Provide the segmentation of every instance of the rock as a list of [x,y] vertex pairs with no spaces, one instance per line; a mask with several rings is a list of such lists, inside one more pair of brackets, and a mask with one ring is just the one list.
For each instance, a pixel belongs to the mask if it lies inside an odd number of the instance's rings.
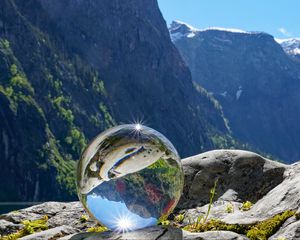
[[274,161],[268,160],[254,153],[245,151],[235,150],[214,150],[182,160],[185,176],[185,185],[184,192],[178,208],[190,208],[203,205],[209,202],[209,197],[210,189],[214,186],[214,181],[218,179],[217,190],[218,198],[231,201],[247,201],[256,202],[268,192],[282,182],[284,177],[284,172],[288,166]]
[[172,228],[165,228],[158,226],[154,227],[143,229],[132,232],[122,234],[104,233],[84,233],[62,238],[59,240],[99,240],[103,239],[118,240],[141,240],[139,239],[148,240],[168,240],[172,239],[177,240],[220,240],[220,239],[225,240],[245,240],[249,239],[245,237],[230,231],[214,231],[202,233],[190,233],[186,231],[180,229]]
[[184,236],[184,240],[248,240],[248,238],[239,234],[233,232],[227,231],[209,231],[211,232],[195,233],[191,233],[185,232]]
[[[200,215],[204,215],[208,209],[208,205],[188,208],[191,206],[199,205],[208,201],[209,194],[209,190],[213,187],[214,179],[219,179],[218,183],[216,200],[213,204],[210,214],[210,218],[219,219],[230,224],[252,224],[263,221],[287,210],[298,210],[300,201],[300,163],[296,163],[290,166],[269,160],[251,152],[232,150],[215,150],[192,157],[183,160],[186,180],[186,186],[185,193],[182,198],[180,208],[185,207],[190,209],[184,211],[186,216],[185,223],[190,219],[196,220]],[[255,203],[249,211],[241,211],[242,202],[249,201]],[[227,213],[228,204],[233,208],[233,213]],[[198,203],[197,199],[201,200]]]
[[48,202],[41,204],[37,205],[24,209],[1,215],[0,218],[15,223],[21,223],[21,221],[30,219],[31,220],[36,220],[41,218],[42,216],[47,215],[49,219],[48,222],[49,227],[51,228],[59,226],[66,225],[82,230],[95,224],[95,222],[90,220],[82,224],[80,220],[81,216],[86,214],[80,202],[71,202],[67,203],[59,202]]
[[290,224],[281,228],[277,233],[270,238],[268,239],[273,240],[279,240],[280,238],[280,237],[284,239],[300,239],[300,221],[298,221]]
[[[287,210],[297,211],[296,215],[289,218],[281,225],[279,230],[269,239],[277,240],[280,236],[289,239],[299,239],[300,183],[300,162],[290,165],[283,164],[266,159],[254,153],[235,150],[216,150],[191,157],[183,160],[186,183],[184,192],[177,210],[184,215],[183,225],[193,222],[200,216],[205,216],[208,210],[209,193],[214,184],[214,180],[218,179],[214,201],[209,214],[209,218],[217,219],[230,224],[253,224],[263,221]],[[176,228],[157,226],[122,234],[113,233],[108,231],[104,233],[86,233],[87,229],[97,224],[92,220],[86,220],[81,216],[86,214],[79,202],[62,203],[56,202],[48,202],[5,214],[0,216],[0,228],[2,235],[20,229],[22,220],[35,220],[47,215],[48,219],[49,230],[23,237],[23,239],[44,239],[49,238],[65,240],[96,239],[141,239],[141,235],[145,239],[191,239],[216,240],[247,239],[247,237],[228,231],[213,231],[201,233],[192,233]],[[240,211],[242,203],[250,199],[254,205],[247,211]]]
[[103,239],[118,240],[138,240],[142,239],[149,240],[165,240],[174,239],[178,240],[183,239],[183,232],[185,232],[180,229],[174,228],[166,228],[159,226],[154,226],[156,227],[152,227],[139,230],[133,232],[121,233],[114,233],[110,232],[100,233],[83,233],[71,236],[70,238],[66,237],[62,239],[65,240],[99,240]]
[[63,225],[64,226],[57,227],[47,230],[40,232],[34,233],[30,235],[20,238],[20,240],[37,240],[54,239],[52,240],[57,239],[64,236],[72,234],[78,231],[75,229],[69,226]]
[[299,208],[296,213],[296,217],[299,221],[300,219],[300,208]]
[[0,221],[0,235],[6,235],[16,231],[22,228],[22,224],[16,224],[3,219],[1,220]]

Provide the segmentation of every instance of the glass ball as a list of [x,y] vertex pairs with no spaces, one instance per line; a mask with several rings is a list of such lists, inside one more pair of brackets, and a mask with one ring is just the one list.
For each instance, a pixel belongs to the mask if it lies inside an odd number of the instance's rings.
[[177,204],[181,195],[183,187],[183,172],[180,158],[176,150],[169,140],[155,130],[140,124],[129,124],[114,127],[97,136],[90,144],[84,152],[79,162],[77,176],[77,190],[79,198],[88,213],[102,224],[112,230],[121,232],[134,230],[151,226],[164,219],[171,213]]

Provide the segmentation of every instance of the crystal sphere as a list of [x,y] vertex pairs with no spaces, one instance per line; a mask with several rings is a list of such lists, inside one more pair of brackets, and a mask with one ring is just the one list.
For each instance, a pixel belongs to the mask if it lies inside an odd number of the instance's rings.
[[138,124],[129,124],[114,127],[97,136],[90,144],[84,152],[78,164],[77,179],[77,190],[79,198],[87,211],[91,216],[107,227],[112,230],[121,232],[134,230],[154,225],[159,221],[166,218],[172,211],[175,207],[181,195],[183,187],[183,171],[179,156],[173,145],[160,133],[148,127]]

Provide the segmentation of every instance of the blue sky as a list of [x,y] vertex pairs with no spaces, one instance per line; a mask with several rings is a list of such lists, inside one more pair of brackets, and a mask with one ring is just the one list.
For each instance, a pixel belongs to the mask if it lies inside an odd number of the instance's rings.
[[263,31],[271,34],[277,38],[281,38],[300,37],[300,0],[158,0],[161,11],[168,24],[173,20],[180,20],[189,24],[197,28],[217,27],[234,28],[250,31]]

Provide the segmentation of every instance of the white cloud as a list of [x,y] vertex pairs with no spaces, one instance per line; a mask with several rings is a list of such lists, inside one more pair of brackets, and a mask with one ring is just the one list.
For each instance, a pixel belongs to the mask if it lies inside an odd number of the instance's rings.
[[287,31],[284,27],[281,27],[277,30],[280,32],[285,36],[287,37],[291,37],[293,35],[291,33]]

